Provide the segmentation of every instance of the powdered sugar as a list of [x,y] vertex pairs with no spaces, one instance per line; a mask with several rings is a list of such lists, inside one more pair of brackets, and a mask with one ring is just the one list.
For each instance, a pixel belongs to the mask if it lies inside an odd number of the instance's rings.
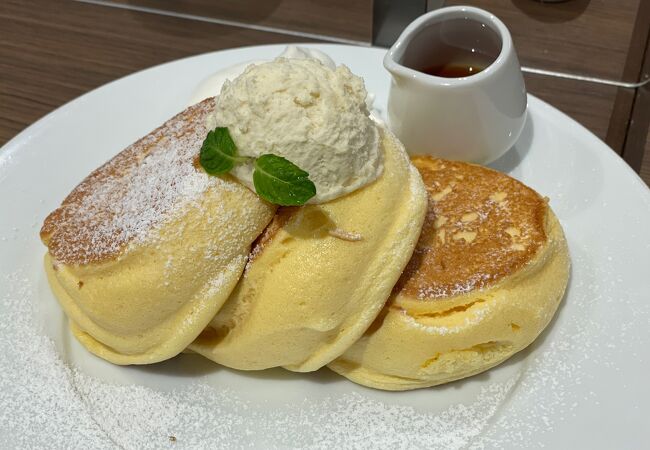
[[[266,385],[272,392],[274,375],[242,378],[234,372],[216,382],[213,374],[174,378],[172,390],[149,384],[146,376],[137,378],[132,368],[114,367],[128,382],[106,382],[86,369],[63,363],[58,347],[35,325],[33,306],[53,301],[46,288],[40,294],[26,268],[0,278],[0,348],[6,349],[0,367],[0,447],[95,448],[254,448],[435,448],[446,449],[532,446],[537,436],[550,431],[572,416],[581,403],[598,401],[599,394],[590,389],[587,394],[575,388],[588,383],[598,374],[586,370],[594,355],[611,365],[602,370],[616,370],[611,357],[624,342],[638,342],[638,335],[629,331],[632,324],[621,319],[612,325],[591,320],[593,308],[622,285],[615,279],[595,285],[588,260],[579,256],[574,259],[578,280],[572,283],[568,308],[573,312],[552,324],[553,337],[543,336],[535,346],[544,346],[531,354],[527,352],[477,381],[461,382],[449,386],[408,393],[381,394],[325,374],[290,374],[278,397],[257,399]],[[326,376],[321,383],[305,389],[300,380]],[[150,375],[166,371],[158,364],[146,369]],[[198,363],[203,368],[204,359],[183,359],[179,364]],[[242,380],[261,389],[251,396]],[[597,345],[609,335],[612,348]],[[613,326],[623,335],[611,342]],[[636,312],[647,318],[647,307]],[[592,287],[601,293],[594,300]],[[94,358],[84,352],[81,358]],[[224,371],[215,365],[216,374]]]
[[[84,361],[95,358],[79,348],[78,365],[63,362],[68,358],[35,323],[33,309],[54,302],[37,266],[30,265],[0,277],[0,347],[5,352],[0,362],[0,448],[32,447],[63,448],[243,448],[248,447],[287,448],[525,448],[540,446],[562,429],[580,422],[573,416],[592,410],[610,418],[612,401],[609,392],[630,396],[626,382],[635,375],[625,368],[641,359],[649,335],[640,326],[650,319],[649,307],[625,287],[631,280],[623,273],[612,273],[609,269],[627,260],[619,241],[598,247],[607,257],[602,264],[597,263],[576,234],[571,235],[574,277],[557,319],[532,348],[487,373],[464,382],[413,392],[385,394],[360,388],[347,381],[325,374],[288,374],[285,383],[276,384],[279,371],[253,376],[231,372],[219,378],[225,370],[196,356],[182,356],[176,365],[198,364],[200,369],[196,375],[167,377],[172,389],[163,388],[147,381],[159,374],[163,377],[167,366],[154,365],[139,375],[132,368],[110,367],[123,376],[119,383],[104,381],[101,373],[88,368]],[[57,307],[51,306],[59,315],[46,318],[60,334],[65,324]],[[40,248],[24,235],[16,245],[27,247],[30,256]],[[598,380],[612,372],[618,382],[604,386]],[[305,387],[302,380],[323,379]],[[279,391],[272,399],[259,394]],[[23,227],[21,233],[34,233],[30,227]],[[38,288],[34,283],[40,279],[43,285]],[[215,368],[205,375],[205,367]]]
[[51,253],[56,260],[67,263],[86,263],[113,256],[121,252],[127,243],[136,244],[150,238],[160,225],[182,214],[183,208],[199,200],[202,194],[211,186],[219,185],[219,189],[228,190],[230,185],[219,178],[210,176],[194,167],[193,162],[198,155],[207,131],[205,119],[213,108],[214,100],[206,100],[173,118],[153,132],[132,145],[94,172],[76,187],[60,208],[47,218],[43,228],[45,235],[51,235],[49,245]]
[[424,285],[419,287],[417,298],[420,299],[425,299],[440,298],[454,296],[470,292],[474,290],[478,291],[483,289],[476,289],[479,286],[486,286],[494,275],[486,273],[476,273],[471,275],[461,283],[457,283],[451,287],[435,285]]
[[241,448],[264,442],[265,448],[326,448],[345,446],[349,448],[373,448],[380,442],[391,448],[462,448],[483,430],[513,387],[515,378],[486,386],[470,404],[455,403],[438,414],[420,411],[412,406],[387,403],[373,399],[374,392],[365,390],[328,396],[315,400],[306,397],[300,402],[271,405],[264,401],[257,402],[246,399],[233,388],[211,386],[206,376],[190,380],[177,379],[177,389],[166,391],[135,384],[123,385],[105,382],[63,362],[53,342],[35,327],[30,299],[36,296],[31,281],[20,271],[2,280],[9,288],[0,303],[0,348],[15,348],[5,356],[0,373],[0,447],[97,448],[145,449],[150,448],[211,448],[220,447]]
[[206,295],[209,298],[215,295],[219,292],[223,290],[226,279],[229,275],[237,271],[241,270],[240,268],[245,265],[247,258],[248,257],[244,255],[240,255],[232,259],[225,267],[223,271],[219,273],[213,278],[209,281],[208,286],[209,286]]

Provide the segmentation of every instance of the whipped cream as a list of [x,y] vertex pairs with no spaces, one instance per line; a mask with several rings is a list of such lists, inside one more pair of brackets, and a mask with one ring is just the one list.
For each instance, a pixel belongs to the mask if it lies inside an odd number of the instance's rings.
[[[252,64],[259,64],[272,61],[272,59],[256,59],[247,61],[227,67],[215,73],[200,83],[193,93],[187,106],[191,106],[207,98],[214,97],[220,92],[222,87],[226,80],[233,80],[244,72],[247,67]],[[336,67],[334,61],[326,54],[318,50],[289,44],[279,56],[292,59],[305,59],[309,58],[317,60],[334,71]]]
[[[249,65],[242,74],[232,81],[226,80],[218,97],[212,126],[227,127],[241,155],[255,157],[270,153],[284,157],[307,172],[316,186],[317,193],[308,203],[322,203],[342,196],[372,182],[381,174],[383,166],[377,126],[370,118],[366,102],[367,93],[362,79],[354,75],[344,64],[334,68],[313,58],[293,59],[280,57],[271,62]],[[247,186],[253,188],[253,163],[245,163],[235,166],[231,173]]]
[[[272,61],[272,59],[256,59],[226,67],[216,72],[201,82],[194,91],[191,96],[187,106],[191,106],[207,98],[214,97],[220,92],[222,87],[226,80],[234,80],[237,76],[241,75],[248,66],[252,64],[259,64]],[[305,59],[309,58],[318,60],[330,69],[335,70],[336,65],[330,56],[320,50],[294,45],[288,45],[279,56],[291,59]],[[366,103],[372,119],[381,125],[385,124],[381,111],[377,109],[374,103],[375,97],[373,93],[367,92]]]

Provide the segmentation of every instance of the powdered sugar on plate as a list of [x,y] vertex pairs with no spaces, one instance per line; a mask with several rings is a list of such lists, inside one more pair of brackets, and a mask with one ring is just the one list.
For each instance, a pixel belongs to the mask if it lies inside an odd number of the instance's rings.
[[0,302],[3,313],[0,319],[0,347],[16,350],[4,356],[0,376],[0,446],[64,448],[119,448],[134,449],[170,447],[181,448],[250,447],[262,437],[268,448],[304,447],[309,448],[349,447],[370,448],[381,442],[391,448],[462,448],[483,430],[514,386],[517,378],[485,386],[471,404],[456,404],[434,415],[407,405],[392,404],[374,399],[363,390],[315,400],[306,397],[302,402],[276,405],[246,399],[233,388],[211,386],[202,376],[190,381],[178,380],[178,389],[165,391],[141,385],[122,385],[105,382],[63,362],[53,342],[35,326],[31,301],[35,294],[32,281],[20,271],[6,277],[5,283],[10,288]]
[[[588,398],[579,398],[568,388],[573,383],[580,383],[594,374],[583,373],[582,364],[594,349],[593,336],[609,332],[605,325],[591,322],[588,318],[594,305],[589,295],[573,296],[571,307],[584,313],[552,326],[553,339],[547,335],[536,345],[544,348],[516,356],[504,373],[493,381],[490,375],[468,399],[461,384],[448,385],[458,398],[440,409],[437,404],[449,393],[435,388],[409,393],[386,394],[357,387],[348,381],[349,390],[319,397],[304,396],[300,401],[253,400],[235,385],[215,385],[208,375],[177,379],[177,386],[170,390],[139,384],[123,384],[107,382],[63,361],[55,344],[35,323],[33,302],[54,301],[40,298],[25,269],[8,275],[0,283],[7,287],[0,301],[0,348],[14,350],[5,354],[0,374],[0,447],[97,448],[213,448],[217,447],[314,448],[424,448],[459,449],[526,445],[538,433],[551,431],[556,423],[571,415],[579,402],[597,400],[596,394]],[[531,402],[527,415],[513,418],[507,415],[508,405],[524,400]],[[578,291],[592,280],[581,269],[580,279],[569,290]],[[600,287],[604,295],[617,287],[616,281]],[[573,265],[589,271],[589,265],[580,257]],[[432,405],[431,412],[422,407],[422,398]],[[266,383],[262,375],[255,383]],[[303,373],[300,377],[316,376]]]

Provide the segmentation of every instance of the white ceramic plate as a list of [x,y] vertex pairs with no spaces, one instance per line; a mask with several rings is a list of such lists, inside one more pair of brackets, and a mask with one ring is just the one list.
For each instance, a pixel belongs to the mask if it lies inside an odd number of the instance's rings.
[[[282,50],[281,45],[237,49],[198,56],[155,67],[106,85],[58,109],[22,132],[0,151],[0,427],[0,448],[24,447],[77,448],[353,447],[418,448],[528,447],[639,448],[648,446],[647,430],[650,425],[650,354],[650,190],[606,145],[573,120],[534,97],[529,97],[529,119],[519,143],[494,166],[521,180],[549,198],[566,231],[574,264],[567,295],[554,321],[536,343],[496,369],[470,379],[430,389],[401,393],[385,393],[362,388],[323,369],[315,374],[295,374],[279,370],[250,373],[234,372],[188,354],[150,367],[116,367],[89,355],[70,337],[64,317],[49,290],[40,264],[44,251],[37,234],[44,217],[95,167],[181,110],[199,82],[220,68],[247,60],[272,57]],[[323,44],[319,48],[364,77],[380,108],[385,108],[389,79],[381,64],[383,50]]]

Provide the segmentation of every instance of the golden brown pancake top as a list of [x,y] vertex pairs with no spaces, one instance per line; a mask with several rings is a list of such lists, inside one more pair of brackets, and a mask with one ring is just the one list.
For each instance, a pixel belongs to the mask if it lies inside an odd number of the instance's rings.
[[495,283],[524,266],[546,241],[545,222],[548,207],[546,202],[539,194],[513,178],[493,170],[473,164],[435,159],[424,156],[416,156],[411,159],[421,174],[428,193],[428,211],[420,238],[412,257],[393,292],[416,299],[427,300],[442,298],[486,287]]
[[85,264],[113,258],[120,254],[129,242],[144,239],[182,205],[192,201],[210,186],[220,181],[217,177],[210,177],[193,165],[193,160],[198,153],[208,131],[207,120],[214,107],[215,100],[211,98],[185,110],[168,121],[160,127],[130,146],[93,172],[72,191],[59,207],[46,218],[41,231],[41,237],[55,260],[68,264]]

